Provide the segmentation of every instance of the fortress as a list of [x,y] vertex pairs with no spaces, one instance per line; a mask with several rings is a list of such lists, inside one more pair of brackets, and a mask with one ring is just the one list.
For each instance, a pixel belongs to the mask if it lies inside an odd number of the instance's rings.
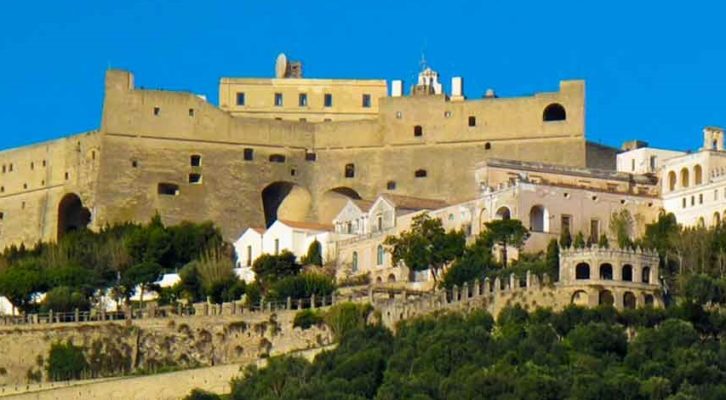
[[452,78],[451,94],[444,93],[436,72],[424,68],[408,96],[403,94],[403,82],[378,80],[338,80],[302,78],[302,65],[280,56],[273,79],[221,78],[218,108],[196,94],[136,88],[132,73],[118,70],[107,71],[102,118],[98,130],[0,153],[0,247],[56,240],[66,232],[84,226],[94,229],[125,221],[146,222],[157,211],[166,223],[213,220],[230,242],[251,226],[268,226],[278,218],[329,223],[348,198],[373,198],[382,192],[438,199],[454,204],[477,197],[480,189],[474,178],[478,163],[491,158],[538,162],[574,167],[615,168],[615,150],[585,141],[585,87],[583,81],[562,81],[557,92],[502,99],[489,90],[483,98],[466,99],[462,78]]

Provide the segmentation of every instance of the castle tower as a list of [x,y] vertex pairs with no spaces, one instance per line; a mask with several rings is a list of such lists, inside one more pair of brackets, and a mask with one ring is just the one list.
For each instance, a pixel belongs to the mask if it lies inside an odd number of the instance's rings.
[[722,128],[716,127],[707,127],[703,129],[704,137],[704,141],[703,150],[709,150],[724,151],[724,132]]

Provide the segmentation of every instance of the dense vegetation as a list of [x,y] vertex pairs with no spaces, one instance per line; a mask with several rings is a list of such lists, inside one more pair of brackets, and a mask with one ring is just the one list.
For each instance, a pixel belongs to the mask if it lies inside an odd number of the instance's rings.
[[403,322],[395,335],[380,326],[361,326],[346,330],[336,350],[320,354],[313,363],[294,357],[271,358],[266,368],[247,367],[242,377],[233,382],[231,399],[564,399],[726,399],[726,345],[723,341],[726,316],[718,311],[709,311],[690,298],[681,305],[665,309],[646,308],[619,313],[609,307],[590,309],[571,306],[560,312],[540,309],[530,313],[518,307],[505,309],[495,322],[487,312],[477,311],[468,315],[444,314]]

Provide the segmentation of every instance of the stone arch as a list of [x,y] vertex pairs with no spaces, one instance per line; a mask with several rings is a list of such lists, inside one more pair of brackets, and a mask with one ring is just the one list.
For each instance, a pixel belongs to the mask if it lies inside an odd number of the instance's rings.
[[265,217],[265,222],[268,227],[278,219],[285,219],[297,221],[302,221],[307,218],[311,202],[311,195],[306,189],[294,183],[282,181],[269,183],[261,192],[262,204]]
[[65,234],[69,232],[86,228],[91,223],[91,214],[88,208],[84,206],[79,196],[74,193],[65,194],[59,203],[58,208],[57,240],[60,240]]
[[612,280],[613,278],[613,268],[611,264],[608,263],[604,263],[600,265],[599,272],[599,278],[602,280]]
[[636,298],[634,294],[632,292],[628,291],[623,294],[623,304],[624,308],[628,309],[632,309],[636,308],[637,304]]
[[511,219],[511,213],[510,209],[506,206],[501,206],[496,212],[496,218],[500,220],[507,220]]
[[643,266],[641,277],[642,278],[641,281],[643,283],[650,283],[651,281],[651,276],[650,278],[651,270],[649,266],[645,266],[644,268]]
[[380,276],[379,275],[376,279],[376,283],[380,283],[378,284],[382,283],[382,277]]
[[361,197],[357,191],[349,187],[341,186],[329,190],[323,193],[322,198],[318,206],[318,220],[325,223],[331,222],[344,206],[349,199],[361,199]]
[[550,121],[562,121],[566,120],[566,111],[564,107],[560,104],[556,103],[552,103],[545,108],[543,112],[543,121],[547,122]]
[[721,223],[721,217],[718,211],[715,211],[713,217],[713,226],[719,226]]
[[396,278],[394,274],[392,273],[390,273],[387,278],[387,281],[390,282],[396,282]]
[[650,294],[646,294],[644,297],[644,304],[646,307],[649,306],[653,306],[655,301],[654,300],[654,296]]
[[633,280],[633,269],[632,265],[628,264],[624,264],[622,268],[621,274],[623,282],[624,281],[628,281],[632,282]]
[[574,292],[571,298],[571,304],[576,305],[585,306],[589,305],[589,298],[588,294],[584,291],[583,290],[579,290],[575,292]]
[[601,305],[607,305],[614,306],[614,298],[612,292],[608,290],[602,290],[599,292],[598,299],[598,304]]
[[705,226],[705,221],[703,217],[699,217],[697,221],[697,226],[701,228],[704,228]]
[[530,220],[530,230],[534,232],[549,232],[549,215],[548,211],[544,206],[540,205],[534,205],[530,210],[529,216]]
[[702,183],[703,175],[703,171],[702,167],[698,164],[697,163],[694,167],[693,171],[694,179],[694,185],[698,185]]
[[668,174],[668,185],[669,191],[671,191],[675,190],[676,186],[677,179],[676,174],[674,171],[670,171]]
[[689,171],[686,167],[682,168],[680,173],[681,187],[685,188],[689,187]]
[[483,232],[486,228],[485,224],[487,221],[487,212],[486,208],[482,208],[480,211],[479,216],[479,232]]
[[590,279],[590,267],[588,263],[583,262],[578,264],[577,263],[575,270],[575,279],[578,280],[585,280]]

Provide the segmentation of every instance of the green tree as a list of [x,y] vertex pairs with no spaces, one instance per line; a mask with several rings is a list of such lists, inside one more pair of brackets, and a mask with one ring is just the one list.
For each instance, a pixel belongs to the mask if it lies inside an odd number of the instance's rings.
[[385,238],[384,244],[392,255],[394,265],[401,262],[414,271],[422,271],[430,268],[434,281],[434,287],[436,287],[441,270],[456,258],[462,255],[465,245],[465,234],[461,231],[455,231],[445,232],[441,221],[424,213],[413,218],[410,231],[402,231],[399,236],[389,236]]
[[601,248],[605,248],[605,249],[609,248],[609,242],[607,236],[604,234],[602,234],[599,239],[598,242],[598,247]]
[[296,258],[294,254],[287,250],[283,250],[280,254],[276,255],[264,254],[257,258],[253,263],[252,268],[256,275],[256,279],[266,291],[276,281],[283,278],[296,275],[301,271],[301,266],[296,262]]
[[28,312],[32,307],[32,298],[33,294],[45,291],[48,287],[46,276],[38,260],[34,259],[23,259],[12,265],[0,273],[0,294],[6,297],[16,307],[24,312]]
[[577,249],[582,249],[586,247],[586,244],[583,233],[581,231],[577,233],[573,242],[573,247]]
[[182,400],[221,400],[221,397],[217,394],[198,389],[193,389],[191,393]]
[[502,251],[502,263],[504,268],[506,268],[508,260],[507,248],[510,246],[517,248],[521,248],[529,236],[529,231],[522,225],[521,221],[514,219],[504,219],[502,220],[497,220],[485,223],[487,230],[487,234],[490,239],[501,247]]
[[548,244],[548,245],[545,257],[545,262],[549,275],[557,279],[559,275],[559,251],[560,247],[556,239],[552,239]]
[[82,310],[86,310],[90,309],[90,302],[88,296],[84,293],[66,286],[58,286],[49,290],[46,295],[41,304],[41,309],[46,312],[51,310],[57,312],[71,312],[77,309]]
[[83,352],[83,348],[79,346],[74,346],[70,341],[64,344],[62,343],[52,343],[50,351],[47,366],[47,374],[50,380],[57,381],[76,379],[80,379],[84,371],[88,370],[89,365]]
[[143,305],[144,292],[153,289],[153,285],[159,278],[162,272],[162,267],[156,263],[147,261],[133,266],[126,270],[121,279],[121,284],[124,289],[124,292],[127,298],[131,296],[138,285],[140,289],[140,300]]
[[306,265],[310,265],[323,266],[322,249],[320,242],[316,238],[310,245],[308,249],[307,253],[301,260],[301,264]]
[[466,282],[471,282],[478,278],[483,278],[486,273],[493,268],[493,262],[491,252],[491,242],[486,235],[481,235],[471,244],[466,246],[461,257],[458,257],[445,272],[442,279],[442,286],[450,289],[455,285],[460,286]]
[[612,234],[616,237],[619,248],[624,249],[633,248],[633,242],[632,238],[634,233],[634,225],[635,221],[630,212],[626,209],[621,210],[613,213],[610,218],[610,229]]

